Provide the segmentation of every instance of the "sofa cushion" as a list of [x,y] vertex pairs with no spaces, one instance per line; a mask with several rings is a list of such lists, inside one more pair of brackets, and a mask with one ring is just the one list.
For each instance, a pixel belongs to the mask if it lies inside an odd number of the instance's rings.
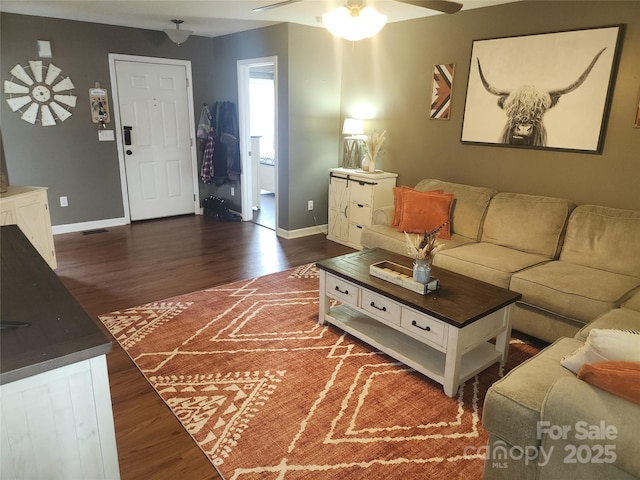
[[592,329],[585,343],[575,351],[564,356],[560,364],[577,374],[580,369],[584,364],[593,363],[610,360],[620,360],[640,362],[640,332],[611,329]]
[[[637,405],[593,386],[573,376],[557,378],[549,390],[544,403],[540,419],[550,426],[567,426],[571,428],[567,435],[544,435],[542,445],[546,451],[554,450],[556,459],[551,461],[547,468],[549,475],[540,475],[540,478],[594,480],[631,480],[640,478],[640,455],[638,455],[638,432],[640,428],[640,417]],[[603,439],[600,435],[576,438],[576,426],[580,421],[583,427],[616,427],[616,439]],[[598,463],[597,458],[598,449],[612,444],[615,458],[605,452],[603,458],[613,459],[613,463]],[[567,448],[569,443],[577,448],[577,459],[586,458],[580,454],[591,453],[590,461],[566,462],[567,457],[574,449]],[[576,455],[571,458],[576,461]]]
[[[407,256],[408,254],[405,235],[403,232],[398,232],[395,228],[382,224],[375,224],[365,228],[362,232],[360,243],[364,248],[379,248],[401,254]],[[442,246],[437,255],[444,250],[466,244],[472,242],[467,238],[456,234],[452,234],[450,240],[438,239],[438,241]]]
[[400,219],[398,227],[398,231],[412,233],[423,233],[426,231],[430,231],[444,225],[439,232],[439,238],[450,239],[450,218],[451,208],[454,196],[453,194],[441,194],[429,192],[424,192],[411,189],[404,189],[401,191],[402,201]]
[[491,198],[496,194],[495,190],[488,188],[447,182],[435,179],[424,179],[419,182],[414,189],[423,191],[443,189],[444,193],[454,194],[454,199],[451,212],[451,233],[460,235],[474,241],[479,241],[481,234],[482,223]]
[[608,329],[629,330],[640,331],[640,311],[623,307],[610,310],[584,326],[579,332],[575,334],[575,338],[585,342],[589,334],[592,329]]
[[574,351],[582,345],[580,341],[570,338],[561,338],[531,358],[524,362],[490,387],[485,397],[482,419],[483,426],[489,432],[498,436],[512,445],[521,446],[536,446],[540,444],[537,434],[537,423],[540,419],[540,415],[547,391],[558,378],[565,377],[575,377],[572,373],[560,365],[561,358],[568,353]]
[[394,218],[395,212],[395,206],[385,206],[377,209],[373,211],[372,225],[379,225],[392,226]]
[[618,307],[630,292],[640,285],[640,279],[634,277],[612,273],[562,261],[552,261],[515,273],[511,279],[510,289],[522,294],[521,302],[555,313],[559,315],[586,323],[614,308]]
[[525,252],[489,243],[471,243],[460,247],[439,252],[435,255],[433,265],[505,288],[509,288],[511,277],[514,273],[531,266],[548,261],[546,257]]
[[627,300],[622,304],[623,307],[629,309],[634,310],[640,312],[640,291],[637,291]]
[[640,256],[638,252],[638,239],[640,239],[640,211],[625,210],[591,205],[583,205],[576,208],[572,213],[569,219],[564,244],[560,258],[563,262],[567,262],[631,276],[640,277]]
[[481,241],[503,246],[550,258],[557,258],[567,220],[575,205],[567,200],[558,198],[511,193],[499,193],[492,198],[485,219]]

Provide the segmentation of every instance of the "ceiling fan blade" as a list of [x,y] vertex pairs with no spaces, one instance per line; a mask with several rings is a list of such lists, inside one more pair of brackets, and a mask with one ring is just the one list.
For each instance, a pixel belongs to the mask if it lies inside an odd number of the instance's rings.
[[462,4],[457,2],[444,0],[396,0],[396,1],[434,10],[449,14],[458,12],[463,6]]
[[294,3],[296,3],[303,0],[286,0],[273,4],[267,5],[262,7],[258,7],[253,9],[252,12],[256,13],[275,8]]

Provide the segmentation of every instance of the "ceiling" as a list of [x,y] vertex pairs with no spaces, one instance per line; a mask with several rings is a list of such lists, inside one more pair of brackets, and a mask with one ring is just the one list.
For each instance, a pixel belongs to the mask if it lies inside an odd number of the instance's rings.
[[[0,11],[13,13],[66,19],[154,30],[161,30],[174,27],[170,20],[176,18],[184,20],[183,29],[190,30],[197,35],[208,37],[215,37],[237,32],[260,28],[284,22],[322,27],[320,19],[323,14],[338,6],[346,4],[344,0],[306,0],[257,13],[252,12],[253,8],[274,4],[282,0],[74,0],[47,0],[43,1],[17,0],[0,0]],[[388,23],[440,14],[435,11],[392,0],[368,0],[367,4],[388,16]],[[464,4],[463,10],[513,2],[518,0],[457,0]]]

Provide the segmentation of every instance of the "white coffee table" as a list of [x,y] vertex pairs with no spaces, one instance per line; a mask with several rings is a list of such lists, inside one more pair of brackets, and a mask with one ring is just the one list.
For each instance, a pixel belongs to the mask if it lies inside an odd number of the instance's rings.
[[[331,323],[443,385],[445,394],[451,397],[455,395],[460,384],[496,362],[504,363],[507,357],[511,330],[509,319],[510,305],[522,298],[520,294],[455,273],[433,267],[432,274],[440,280],[440,287],[437,291],[422,295],[369,274],[370,265],[385,260],[408,266],[412,259],[379,249],[371,249],[357,252],[317,262],[320,273],[320,294],[319,323]],[[331,299],[339,300],[339,305],[331,307]]]

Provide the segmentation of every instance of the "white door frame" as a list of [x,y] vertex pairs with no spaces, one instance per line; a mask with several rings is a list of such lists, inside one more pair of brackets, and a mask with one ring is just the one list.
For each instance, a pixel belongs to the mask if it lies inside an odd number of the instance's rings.
[[275,170],[275,210],[276,232],[278,228],[278,198],[279,194],[278,177],[279,162],[278,145],[278,67],[276,56],[237,60],[238,92],[238,101],[240,140],[241,169],[242,167],[241,184],[242,220],[249,221],[253,220],[252,199],[252,183],[253,175],[259,174],[251,169],[251,159],[249,155],[251,148],[250,117],[249,86],[250,68],[270,64],[274,64],[274,101],[275,113],[274,128]]
[[109,53],[109,62],[110,78],[112,87],[113,117],[115,126],[121,184],[121,189],[125,220],[127,224],[131,223],[130,209],[126,173],[124,151],[124,145],[120,115],[115,62],[119,60],[141,63],[184,66],[187,79],[188,113],[189,119],[189,128],[191,139],[191,156],[194,193],[194,213],[199,214],[200,210],[196,144],[194,140],[195,128],[192,73],[190,61],[120,54]]

